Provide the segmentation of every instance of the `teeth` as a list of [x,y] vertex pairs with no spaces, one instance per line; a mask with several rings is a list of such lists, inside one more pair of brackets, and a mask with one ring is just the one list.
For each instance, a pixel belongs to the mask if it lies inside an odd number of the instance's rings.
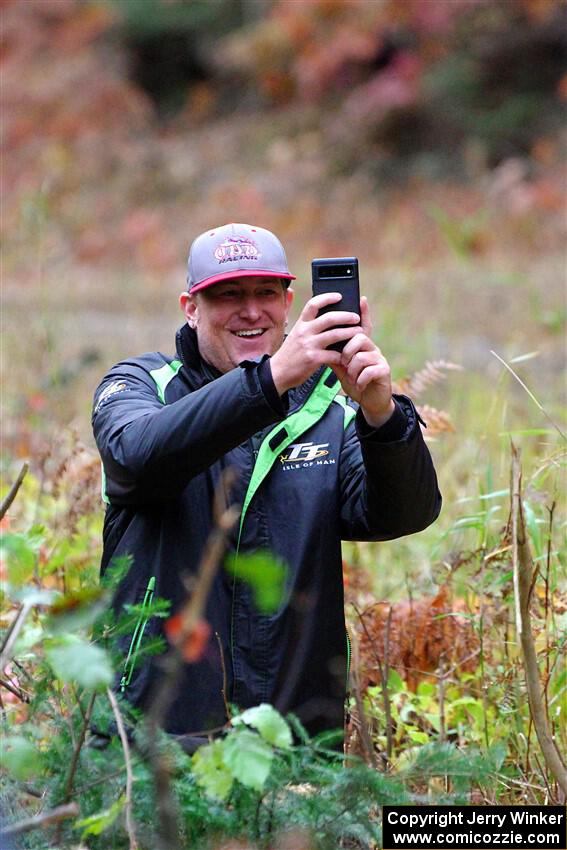
[[235,331],[236,335],[242,337],[246,337],[257,336],[263,334],[264,329],[255,329],[253,330],[247,330]]

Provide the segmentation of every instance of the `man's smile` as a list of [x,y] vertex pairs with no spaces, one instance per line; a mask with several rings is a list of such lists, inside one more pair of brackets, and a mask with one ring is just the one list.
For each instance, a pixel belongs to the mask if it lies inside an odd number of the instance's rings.
[[256,337],[260,336],[265,333],[266,328],[259,328],[255,329],[231,331],[231,333],[239,337]]

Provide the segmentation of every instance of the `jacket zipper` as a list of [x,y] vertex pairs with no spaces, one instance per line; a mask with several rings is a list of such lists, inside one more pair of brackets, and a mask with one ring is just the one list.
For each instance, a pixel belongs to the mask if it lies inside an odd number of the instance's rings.
[[153,599],[155,588],[155,577],[153,576],[149,579],[142,604],[142,611],[134,629],[124,667],[123,674],[120,683],[120,692],[124,693],[126,687],[130,684],[136,662],[137,656],[149,617],[146,613],[146,610],[150,605]]

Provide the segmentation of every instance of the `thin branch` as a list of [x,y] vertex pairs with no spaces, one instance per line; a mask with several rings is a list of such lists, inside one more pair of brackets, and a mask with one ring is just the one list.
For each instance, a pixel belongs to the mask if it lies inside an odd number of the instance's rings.
[[439,663],[438,690],[439,716],[439,742],[446,743],[446,729],[445,706],[445,678],[444,653],[443,653]]
[[86,718],[86,713],[80,700],[79,695],[75,686],[72,682],[71,685],[71,689],[76,703],[82,718],[84,722]]
[[13,836],[34,830],[72,817],[76,817],[79,813],[79,805],[75,802],[61,806],[17,823],[3,828],[0,832],[0,838],[4,837]]
[[3,518],[14,500],[21,486],[29,468],[29,464],[25,462],[22,467],[18,476],[11,488],[9,492],[4,499],[0,507],[0,520]]
[[159,752],[158,731],[162,726],[175,696],[179,676],[185,664],[181,650],[203,616],[208,596],[226,548],[228,534],[238,518],[240,512],[237,506],[227,506],[227,495],[235,481],[235,471],[230,468],[225,471],[215,492],[214,509],[215,525],[207,541],[193,590],[188,600],[181,610],[181,628],[170,650],[160,662],[164,674],[152,697],[147,715],[147,747],[148,759],[154,776],[158,821],[158,845],[161,850],[182,850],[180,839],[175,803],[170,789],[169,766]]
[[129,837],[129,846],[130,850],[137,850],[138,846],[135,834],[132,812],[132,797],[133,777],[129,744],[121,713],[115,696],[111,689],[107,687],[107,695],[113,711],[116,723],[123,750],[126,769],[126,787],[125,810],[126,829]]
[[364,618],[364,613],[360,612],[356,605],[352,603],[354,609],[360,621],[367,638],[375,660],[380,677],[380,682],[384,707],[386,730],[387,755],[390,760],[393,749],[393,727],[391,713],[391,706],[387,684],[389,673],[389,650],[390,632],[392,613],[392,608],[390,605],[384,640],[385,663],[383,668],[382,662],[375,649],[374,643],[368,631]]
[[382,677],[382,692],[384,705],[386,725],[386,731],[387,753],[388,759],[391,759],[393,751],[393,734],[390,697],[389,696],[388,684],[390,668],[389,663],[391,626],[393,613],[392,604],[389,609],[384,638],[384,663]]
[[508,363],[494,351],[492,349],[490,353],[497,358],[514,377],[527,393],[532,400],[565,441],[567,442],[567,436],[549,415],[534,395]]
[[14,685],[2,677],[0,677],[0,687],[3,687],[25,703],[29,703],[31,699],[30,694],[19,688]]
[[517,622],[517,630],[522,650],[530,712],[545,762],[564,793],[567,797],[567,769],[551,733],[542,695],[536,650],[530,622],[529,595],[534,568],[527,535],[523,511],[520,453],[512,442],[511,499],[514,587]]
[[[63,800],[63,804],[69,803],[72,794],[74,781],[80,755],[85,739],[97,693],[93,692],[87,708],[78,740],[75,746],[69,771],[66,782]],[[61,824],[59,824],[56,831],[55,838],[55,844],[60,843],[61,837]]]
[[363,751],[366,763],[372,767],[376,767],[376,761],[374,749],[369,732],[361,694],[358,672],[359,668],[359,649],[358,642],[354,633],[351,637],[352,657],[352,662],[350,672],[350,679],[352,683],[357,711],[360,723],[360,734]]
[[80,754],[85,738],[93,708],[96,695],[96,691],[91,697],[76,746],[74,751],[65,787],[64,796],[64,803],[68,803],[72,793],[74,780]]
[[33,603],[27,601],[23,603],[6,636],[0,654],[0,671],[3,671],[10,660],[12,651],[27,616],[33,607]]

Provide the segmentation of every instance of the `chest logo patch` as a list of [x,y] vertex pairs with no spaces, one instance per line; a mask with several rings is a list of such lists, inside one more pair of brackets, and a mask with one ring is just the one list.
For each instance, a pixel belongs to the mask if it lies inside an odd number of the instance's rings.
[[279,455],[279,459],[283,466],[284,470],[321,465],[335,464],[335,459],[329,457],[329,443],[319,444],[310,442],[306,443],[301,443],[291,444],[283,453]]

